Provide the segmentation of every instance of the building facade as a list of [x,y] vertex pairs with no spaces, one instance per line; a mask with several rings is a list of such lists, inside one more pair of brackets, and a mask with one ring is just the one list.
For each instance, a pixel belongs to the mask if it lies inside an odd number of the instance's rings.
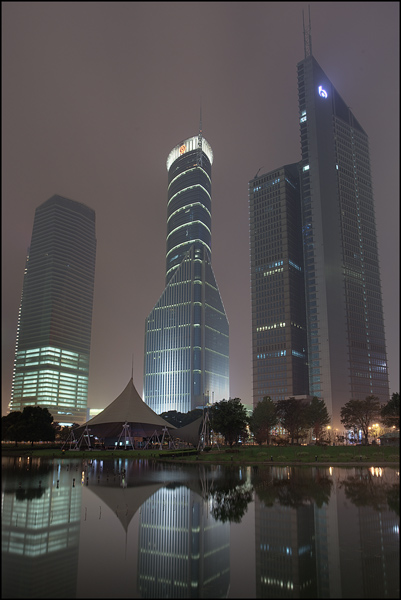
[[67,424],[84,421],[86,417],[87,403],[96,251],[95,222],[95,212],[84,204],[56,195],[36,208],[30,249],[25,271],[18,324],[10,411],[23,411],[25,406],[37,405],[48,409],[56,422]]
[[[288,166],[254,178],[249,184],[251,258],[253,381],[253,406],[267,394],[276,400],[293,395],[309,394],[324,399],[334,427],[341,428],[340,415],[342,406],[351,399],[364,399],[372,394],[387,403],[390,396],[374,206],[367,134],[312,55],[310,36],[305,36],[305,58],[297,65],[301,156],[301,162],[291,166],[292,178],[285,171]],[[298,164],[299,184],[295,170]],[[291,370],[290,354],[294,363]]]
[[307,395],[308,390],[306,327],[301,211],[298,164],[291,164],[256,177],[249,182],[252,325],[253,405],[269,395],[275,402],[290,396]]
[[168,180],[167,230],[166,247],[166,288],[145,322],[144,401],[158,414],[171,410],[187,412],[205,404],[229,398],[229,325],[211,264],[211,167],[213,160],[212,149],[201,133],[177,145],[170,153],[167,160]]
[[309,387],[310,395],[324,398],[334,426],[340,427],[340,408],[351,399],[363,399],[373,394],[385,403],[390,398],[378,251],[368,141],[368,136],[310,52],[298,65],[298,89],[301,144],[301,191],[308,348]]

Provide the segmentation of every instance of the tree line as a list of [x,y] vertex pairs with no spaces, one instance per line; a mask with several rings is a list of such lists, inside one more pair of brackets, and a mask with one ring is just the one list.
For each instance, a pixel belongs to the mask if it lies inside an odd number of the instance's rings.
[[[231,446],[248,437],[247,426],[258,444],[271,444],[272,431],[279,427],[286,431],[292,444],[305,439],[311,431],[315,439],[316,444],[326,442],[326,432],[331,420],[324,400],[314,396],[310,402],[305,399],[297,399],[293,397],[275,402],[268,395],[255,406],[252,416],[248,417],[244,406],[238,398],[230,400],[223,400],[210,407],[210,421],[212,429],[223,436],[226,444]],[[378,421],[387,427],[394,427],[399,430],[400,418],[400,410],[399,393],[394,393],[389,401],[383,406],[375,395],[368,396],[363,400],[350,400],[341,409],[341,421],[346,430],[351,430],[355,433],[362,431],[364,444],[368,443],[369,428]]]
[[[208,408],[210,425],[214,432],[223,436],[226,444],[231,446],[248,438],[248,427],[258,444],[271,444],[272,432],[279,426],[286,431],[292,444],[304,440],[311,431],[317,443],[322,443],[325,439],[327,427],[331,421],[324,400],[314,397],[310,400],[291,398],[275,402],[267,395],[255,408],[252,415],[248,417],[246,409],[239,398],[219,401]],[[72,429],[53,422],[53,418],[48,409],[37,406],[26,406],[22,412],[14,411],[2,418],[2,441],[28,442],[64,440]],[[376,422],[381,422],[384,426],[399,429],[400,423],[400,406],[399,393],[393,393],[392,398],[384,405],[373,395],[361,400],[350,400],[341,409],[341,421],[345,428],[355,432],[362,431],[364,442],[368,443],[369,428]],[[161,414],[166,420],[177,427],[186,425],[200,417],[204,412],[200,409],[196,409],[185,414],[173,411]],[[79,426],[74,423],[73,428]]]

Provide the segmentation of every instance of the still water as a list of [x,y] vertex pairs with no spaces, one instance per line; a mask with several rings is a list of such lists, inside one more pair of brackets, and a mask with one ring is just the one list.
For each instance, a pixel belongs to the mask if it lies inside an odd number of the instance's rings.
[[23,459],[2,457],[2,598],[399,598],[399,468],[273,467],[170,465],[144,460]]

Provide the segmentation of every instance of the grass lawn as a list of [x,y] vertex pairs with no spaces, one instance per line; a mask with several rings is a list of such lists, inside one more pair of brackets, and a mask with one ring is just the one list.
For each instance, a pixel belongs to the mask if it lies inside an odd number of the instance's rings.
[[245,464],[268,463],[326,463],[373,463],[377,464],[392,463],[398,463],[400,458],[399,447],[363,446],[277,446],[247,446],[239,448],[222,447],[206,452],[202,452],[196,455],[195,451],[169,450],[161,450],[156,449],[148,450],[97,450],[63,451],[59,448],[46,448],[21,444],[18,447],[2,444],[2,456],[25,456],[55,458],[65,457],[72,458],[130,458],[167,459],[180,462],[225,463],[241,463]]

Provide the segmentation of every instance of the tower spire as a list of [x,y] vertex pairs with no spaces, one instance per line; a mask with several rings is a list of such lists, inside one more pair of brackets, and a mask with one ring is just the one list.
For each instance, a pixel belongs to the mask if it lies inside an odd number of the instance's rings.
[[200,119],[199,123],[198,144],[198,151],[197,162],[197,166],[202,166],[202,136],[203,138],[202,131],[202,110],[201,99],[200,102]]
[[304,45],[304,51],[305,59],[310,56],[312,56],[312,47],[311,28],[311,24],[310,5],[308,5],[309,20],[309,24],[306,30],[305,28],[304,13],[302,9],[303,23]]

